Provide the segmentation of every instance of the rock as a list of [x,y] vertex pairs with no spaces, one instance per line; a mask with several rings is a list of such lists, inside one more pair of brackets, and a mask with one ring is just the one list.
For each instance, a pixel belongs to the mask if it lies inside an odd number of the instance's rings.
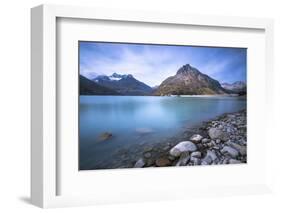
[[229,137],[228,134],[220,129],[216,128],[210,128],[208,132],[209,135],[211,139],[219,139],[223,141],[227,141]]
[[212,162],[212,160],[210,156],[205,156],[204,159],[202,159],[201,165],[210,165]]
[[151,129],[149,128],[136,128],[136,132],[142,134],[147,134],[155,132]]
[[173,161],[177,158],[171,155],[169,155],[168,158],[170,161]]
[[156,162],[152,159],[148,159],[146,162],[146,166],[150,167],[151,166]]
[[153,147],[149,145],[144,147],[144,152],[149,152],[153,150]]
[[201,158],[201,152],[197,151],[196,152],[192,152],[191,155],[191,157],[197,158]]
[[217,144],[222,142],[221,141],[220,139],[216,139],[215,143]]
[[168,146],[163,147],[162,151],[163,150],[164,151],[168,151],[170,148],[170,146],[166,145]]
[[135,163],[134,168],[141,168],[145,166],[145,162],[143,158],[141,158]]
[[171,163],[169,159],[165,158],[160,158],[158,159],[157,159],[155,163],[157,165],[155,166],[162,167],[171,165]]
[[191,141],[196,143],[200,142],[203,138],[201,135],[197,134],[193,135],[190,139]]
[[239,152],[235,149],[229,146],[225,146],[221,149],[221,153],[225,155],[228,155],[233,158],[237,158],[239,154]]
[[144,157],[147,158],[151,158],[152,156],[153,155],[149,152],[145,152],[147,153],[144,153]]
[[186,166],[188,162],[190,159],[190,157],[189,152],[185,152],[181,154],[180,157],[180,158],[176,164],[176,166]]
[[104,141],[109,139],[113,136],[112,133],[108,132],[103,132],[105,133],[100,134],[99,139],[100,137],[100,140]]
[[195,144],[189,141],[184,141],[179,143],[171,149],[169,153],[171,153],[169,154],[175,157],[178,157],[182,154],[180,153],[187,152],[193,152],[197,150],[197,148]]
[[193,165],[200,165],[201,163],[201,159],[195,157],[191,157],[190,160],[191,163],[192,161]]
[[193,164],[196,165],[200,165],[201,164],[201,160],[199,158],[195,158],[193,161]]
[[242,156],[246,156],[247,152],[247,150],[246,146],[242,146],[236,143],[231,142],[227,142],[227,146],[228,145],[237,150]]
[[240,164],[241,162],[241,161],[234,159],[229,159],[229,164]]
[[206,143],[210,142],[210,139],[206,138],[203,138],[201,142],[204,143]]
[[213,162],[217,162],[218,160],[218,158],[215,152],[211,150],[207,150],[207,152],[206,157],[210,157],[211,158]]

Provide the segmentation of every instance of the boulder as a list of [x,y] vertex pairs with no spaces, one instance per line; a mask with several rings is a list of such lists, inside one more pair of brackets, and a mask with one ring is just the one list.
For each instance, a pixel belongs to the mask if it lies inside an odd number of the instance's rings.
[[210,156],[205,156],[202,160],[201,165],[210,165],[212,162],[212,160]]
[[171,149],[169,153],[171,153],[169,154],[175,157],[178,157],[182,154],[180,153],[187,152],[193,152],[197,150],[197,148],[195,144],[189,141],[184,141],[179,143]]
[[190,139],[191,141],[196,143],[200,142],[203,138],[202,136],[198,134],[194,134]]
[[191,153],[191,157],[197,158],[201,158],[201,152],[197,151]]
[[143,158],[141,158],[135,163],[134,168],[141,168],[145,166],[145,162]]
[[101,134],[100,133],[99,139],[103,141],[110,139],[113,135],[111,135],[113,134],[109,132],[105,132]]
[[227,142],[227,146],[228,145],[237,150],[242,156],[246,156],[247,152],[247,150],[246,146],[242,146],[236,143],[231,142]]
[[183,152],[182,154],[181,152],[180,158],[176,164],[176,166],[186,166],[188,162],[190,159],[190,157],[189,152]]
[[157,159],[155,163],[157,167],[158,166],[159,167],[170,166],[171,164],[170,160],[167,158],[161,158]]
[[221,149],[221,153],[225,155],[228,155],[233,158],[237,158],[239,154],[239,152],[235,149],[229,146],[225,146]]
[[213,162],[217,162],[218,160],[218,158],[215,152],[211,150],[207,150],[207,152],[206,156],[211,158]]
[[211,139],[219,139],[223,141],[227,141],[229,137],[228,134],[220,129],[216,128],[210,128],[208,132],[209,135]]

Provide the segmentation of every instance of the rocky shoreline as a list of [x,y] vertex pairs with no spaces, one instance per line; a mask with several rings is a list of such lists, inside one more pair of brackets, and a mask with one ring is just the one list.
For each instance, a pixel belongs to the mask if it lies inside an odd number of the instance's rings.
[[181,166],[204,165],[229,164],[246,163],[247,161],[246,115],[246,110],[238,112],[225,114],[213,120],[206,122],[199,130],[200,134],[193,134],[188,140],[180,142],[167,151],[161,158],[151,160],[155,163],[150,163],[148,152],[145,152],[142,158],[141,158],[135,163],[134,167],[140,168],[138,167],[155,166],[159,167],[166,166]]
[[238,112],[225,114],[213,120],[204,123],[198,130],[199,134],[193,134],[188,140],[179,142],[171,147],[165,147],[166,152],[162,153],[163,154],[156,159],[151,157],[155,154],[153,154],[153,148],[151,151],[147,150],[143,152],[143,156],[137,160],[134,166],[135,168],[146,167],[181,166],[205,165],[228,164],[247,163],[247,137],[246,110]]
[[238,112],[224,114],[216,118],[203,123],[191,129],[187,129],[178,135],[168,138],[164,141],[159,141],[159,143],[151,144],[141,144],[137,146],[130,147],[123,149],[117,150],[110,165],[102,164],[100,165],[100,169],[121,168],[132,168],[155,167],[178,166],[212,165],[247,163],[247,136],[246,109]]

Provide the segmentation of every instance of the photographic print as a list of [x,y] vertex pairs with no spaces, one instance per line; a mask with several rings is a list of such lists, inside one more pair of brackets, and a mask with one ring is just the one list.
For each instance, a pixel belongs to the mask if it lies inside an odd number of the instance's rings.
[[162,167],[212,165],[229,164],[241,164],[247,162],[247,118],[246,114],[247,98],[246,74],[247,70],[247,48],[213,47],[178,45],[123,43],[87,41],[79,41],[79,170]]

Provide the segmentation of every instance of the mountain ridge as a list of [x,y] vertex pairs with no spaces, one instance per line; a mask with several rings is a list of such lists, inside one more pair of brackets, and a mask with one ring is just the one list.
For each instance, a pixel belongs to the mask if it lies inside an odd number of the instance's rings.
[[113,74],[109,76],[103,75],[98,76],[92,80],[94,81],[100,85],[111,89],[114,90],[123,95],[151,95],[151,94],[153,90],[151,87],[144,83],[134,78],[134,76],[130,74],[126,74],[122,75],[117,73],[113,73]]
[[159,86],[155,94],[160,96],[165,95],[208,95],[223,94],[227,94],[227,91],[222,87],[218,81],[212,78],[207,75],[202,73],[197,69],[189,64],[185,64],[176,73],[176,75],[166,78]]

